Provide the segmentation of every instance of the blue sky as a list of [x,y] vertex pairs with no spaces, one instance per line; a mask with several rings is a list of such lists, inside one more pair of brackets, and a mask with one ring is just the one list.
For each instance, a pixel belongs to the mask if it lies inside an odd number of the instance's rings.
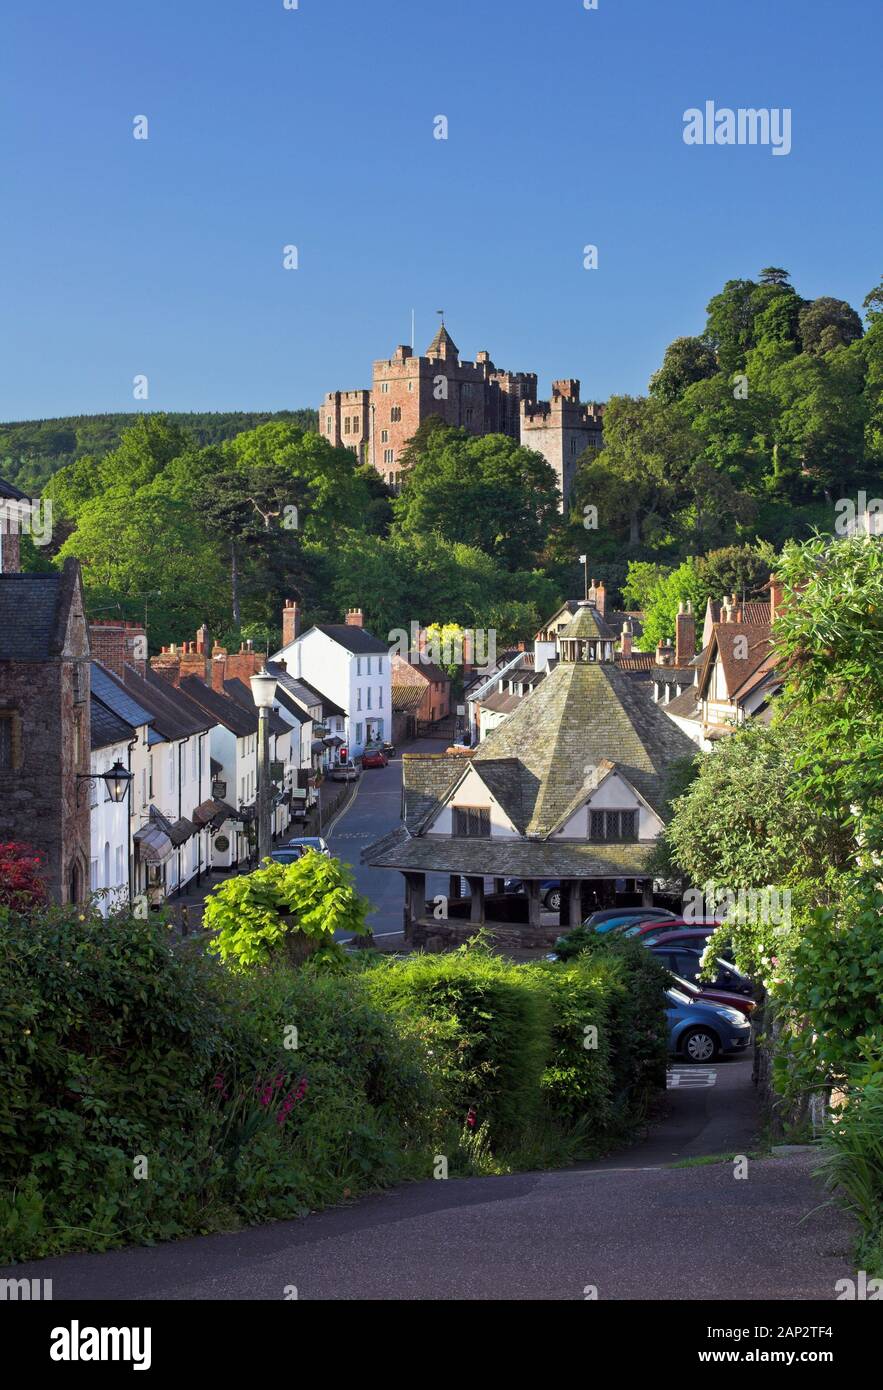
[[[296,11],[277,0],[7,0],[0,45],[3,215],[0,230],[5,309],[0,360],[0,419],[134,409],[132,378],[147,374],[150,410],[275,409],[317,404],[326,390],[370,385],[370,363],[410,337],[410,309],[416,309],[418,350],[429,344],[440,306],[464,358],[485,347],[502,368],[537,371],[544,397],[554,376],[579,376],[587,399],[643,390],[671,338],[701,329],[705,304],[726,280],[782,264],[804,297],[831,293],[856,305],[883,274],[880,85],[883,8],[869,0],[670,0],[601,0],[592,12],[579,0],[301,0]],[[764,147],[689,147],[682,142],[683,112],[710,99],[720,106],[792,108],[792,152],[780,158]],[[282,269],[284,245],[298,246],[299,270]],[[582,248],[598,245],[599,269],[583,270]],[[133,140],[133,117],[149,119],[149,140]],[[433,118],[448,117],[449,140],[433,139]]]

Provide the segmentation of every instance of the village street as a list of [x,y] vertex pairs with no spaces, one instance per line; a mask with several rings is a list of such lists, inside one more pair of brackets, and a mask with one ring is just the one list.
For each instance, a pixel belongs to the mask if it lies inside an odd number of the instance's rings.
[[[333,854],[349,864],[352,869],[357,889],[375,905],[368,919],[376,940],[387,948],[402,936],[404,886],[401,874],[394,870],[372,868],[360,862],[361,851],[400,824],[402,797],[402,749],[398,751],[386,768],[364,770],[354,793],[342,811],[323,832]],[[425,738],[406,744],[404,752],[426,754],[443,752],[450,745],[447,738]],[[437,892],[447,892],[447,879],[439,875]],[[431,897],[436,888],[430,875],[427,881],[427,894]]]

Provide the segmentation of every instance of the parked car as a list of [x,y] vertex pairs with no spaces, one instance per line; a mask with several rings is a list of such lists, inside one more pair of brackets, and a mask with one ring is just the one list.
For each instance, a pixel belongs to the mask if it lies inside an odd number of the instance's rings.
[[647,919],[642,916],[638,916],[634,914],[626,916],[621,913],[615,916],[609,917],[605,920],[595,925],[594,930],[599,933],[618,932],[625,932],[632,933],[646,920],[659,921],[659,909],[643,909],[648,915]]
[[361,758],[362,768],[385,768],[388,764],[388,758],[381,745],[370,746],[365,748]]
[[752,1031],[750,1024],[741,1012],[732,1007],[694,1002],[679,988],[666,989],[667,1016],[669,1027],[669,1052],[693,1063],[709,1063],[722,1054],[744,1052],[750,1044]]
[[[561,894],[560,879],[547,879],[540,882],[540,894],[543,905],[550,911],[559,911],[561,904]],[[511,894],[523,894],[527,891],[524,882],[519,878],[509,878],[504,880],[504,893]]]
[[709,936],[718,926],[723,925],[723,919],[701,918],[688,920],[674,914],[666,917],[661,914],[654,914],[654,916],[635,924],[634,928],[628,927],[625,934],[632,936],[642,936],[650,932],[658,930],[703,930]]
[[358,762],[348,758],[346,761],[336,764],[330,769],[329,776],[330,780],[347,782],[357,780],[361,774],[361,768]]
[[281,848],[272,850],[269,857],[272,861],[280,864],[287,865],[297,862],[302,856],[302,850],[286,848]]
[[386,754],[388,761],[394,758],[396,753],[396,749],[394,744],[385,740],[382,745],[384,753]]
[[[650,948],[652,953],[674,974],[705,987],[705,982],[698,980],[703,953],[701,948],[676,943],[672,944],[660,943]],[[711,988],[751,997],[754,993],[754,986],[751,980],[736,969],[732,963],[721,957],[716,957],[714,962],[716,973],[710,984]]]
[[294,851],[301,855],[308,850],[314,850],[329,857],[332,853],[323,837],[299,837],[288,841],[285,847],[285,851]]
[[675,919],[677,915],[664,909],[641,906],[632,907],[618,907],[596,910],[587,917],[584,922],[585,926],[594,927],[613,918],[629,918],[634,920],[650,918],[655,921],[665,919]]
[[705,944],[716,928],[711,927],[699,928],[679,928],[669,929],[663,924],[644,934],[638,935],[635,939],[645,946],[666,945],[680,944],[693,946],[701,951],[705,949]]
[[757,1007],[754,1000],[740,994],[706,985],[700,981],[694,982],[673,973],[672,977],[675,987],[695,1002],[731,1007],[749,1019]]

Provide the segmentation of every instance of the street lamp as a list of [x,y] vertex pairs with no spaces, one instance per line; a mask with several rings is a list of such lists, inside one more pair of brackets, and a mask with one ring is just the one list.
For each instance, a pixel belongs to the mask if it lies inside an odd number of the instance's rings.
[[[77,774],[77,783],[86,782],[93,784],[103,780],[112,801],[118,804],[123,801],[130,786],[134,779],[133,773],[123,766],[118,758],[113,766],[103,774]],[[81,788],[78,787],[78,802]]]
[[277,680],[264,666],[261,671],[250,677],[252,694],[259,718],[257,768],[258,847],[258,859],[259,863],[270,854],[272,846],[270,795],[269,741],[269,713],[273,706]]

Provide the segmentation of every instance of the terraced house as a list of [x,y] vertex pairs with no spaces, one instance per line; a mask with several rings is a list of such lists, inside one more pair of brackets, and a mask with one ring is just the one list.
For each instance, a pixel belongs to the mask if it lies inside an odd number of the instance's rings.
[[[498,894],[507,878],[518,877],[526,886],[529,922],[520,930],[526,945],[552,941],[561,927],[541,925],[541,885],[551,879],[561,881],[561,924],[576,924],[593,905],[614,901],[616,893],[639,893],[647,903],[653,899],[648,860],[665,821],[668,775],[674,761],[694,756],[694,745],[642,688],[615,664],[613,634],[592,602],[585,601],[556,636],[556,661],[542,682],[471,754],[404,756],[404,824],[366,850],[362,858],[372,866],[399,869],[406,881],[405,935],[417,944],[456,940],[482,924],[495,926],[485,898],[485,876],[493,877]],[[438,920],[426,908],[426,874],[442,874],[469,881],[469,921]]]

